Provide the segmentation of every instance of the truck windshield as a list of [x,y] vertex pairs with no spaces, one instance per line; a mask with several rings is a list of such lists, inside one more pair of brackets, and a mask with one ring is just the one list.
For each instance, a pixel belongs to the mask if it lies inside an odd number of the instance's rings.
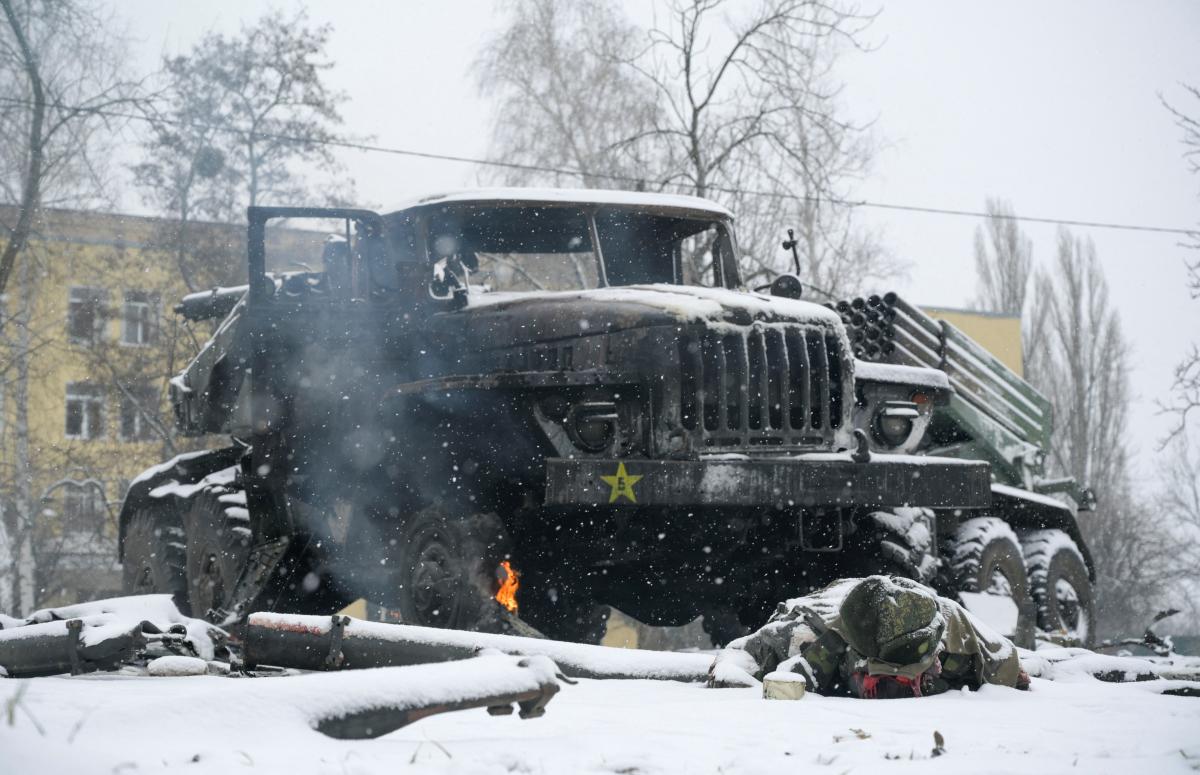
[[722,286],[722,265],[732,253],[732,243],[725,225],[709,219],[662,215],[632,208],[602,207],[595,210],[565,206],[452,205],[431,212],[428,223],[428,255],[433,263],[434,283],[444,288],[467,283],[482,291],[555,291],[592,289],[606,283],[611,286],[658,283]]

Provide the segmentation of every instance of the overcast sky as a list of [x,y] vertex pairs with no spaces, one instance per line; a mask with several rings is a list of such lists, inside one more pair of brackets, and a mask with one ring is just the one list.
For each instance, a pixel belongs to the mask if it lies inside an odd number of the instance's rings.
[[[988,195],[1009,199],[1019,214],[1189,228],[1200,223],[1200,177],[1186,174],[1179,133],[1157,95],[1185,104],[1179,82],[1200,83],[1200,2],[945,2],[885,2],[867,37],[877,50],[845,57],[838,73],[846,85],[845,101],[855,117],[872,118],[884,146],[860,197],[883,202],[978,210]],[[486,0],[302,2],[274,2],[285,9],[306,5],[314,21],[333,23],[331,83],[351,96],[344,112],[349,133],[372,136],[378,145],[465,156],[486,155],[490,106],[474,87],[470,67],[482,40],[496,24],[495,4]],[[1184,251],[1172,236],[1079,228],[1094,240],[1134,350],[1135,436],[1142,473],[1150,472],[1166,420],[1155,415],[1155,401],[1165,398],[1173,365],[1200,335],[1200,301],[1189,300],[1184,283]],[[971,248],[976,219],[866,210],[864,220],[883,231],[891,250],[912,262],[912,272],[891,285],[915,301],[947,306],[966,306],[975,287]],[[130,25],[140,71],[153,70],[162,52],[181,52],[209,29],[233,30],[269,6],[244,0],[123,0],[112,6]],[[468,165],[345,151],[341,156],[365,203],[396,203],[422,192],[477,184],[478,171]],[[1048,263],[1054,253],[1055,227],[1029,224],[1037,263]],[[647,16],[646,4],[627,0],[631,15]]]

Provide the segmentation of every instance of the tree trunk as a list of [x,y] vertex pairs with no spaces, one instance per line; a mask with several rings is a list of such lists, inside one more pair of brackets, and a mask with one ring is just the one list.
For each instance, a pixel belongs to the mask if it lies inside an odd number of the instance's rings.
[[[15,612],[16,564],[16,547],[9,535],[7,521],[9,517],[4,506],[4,501],[0,501],[0,613],[8,614]],[[0,384],[0,455],[7,451],[4,445],[7,434],[7,410],[8,396],[7,385]]]
[[33,294],[31,265],[26,261],[21,264],[20,279],[22,306],[19,314],[15,356],[16,375],[13,393],[14,407],[14,504],[16,512],[16,530],[15,573],[13,595],[17,615],[25,615],[34,610],[36,601],[36,554],[34,544],[35,517],[37,509],[33,494],[33,468],[31,454],[29,415],[29,385],[32,338],[31,334]]
[[8,23],[19,47],[33,96],[29,133],[29,163],[23,183],[17,222],[0,258],[0,294],[5,291],[17,257],[24,250],[32,227],[33,217],[40,202],[40,189],[44,153],[42,132],[45,114],[45,97],[36,59],[31,50],[23,29],[13,9],[11,0],[0,0]]

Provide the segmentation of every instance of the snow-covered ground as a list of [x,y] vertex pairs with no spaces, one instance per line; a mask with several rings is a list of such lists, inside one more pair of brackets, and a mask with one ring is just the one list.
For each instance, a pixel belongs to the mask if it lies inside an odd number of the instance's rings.
[[[492,717],[480,709],[431,717],[375,740],[338,741],[310,729],[297,707],[319,681],[344,678],[343,690],[395,681],[399,668],[328,675],[253,678],[99,675],[0,681],[0,773],[280,772],[353,774],[437,771],[459,773],[649,773],[886,772],[1155,773],[1200,771],[1200,699],[1160,695],[1164,682],[1104,684],[1084,674],[1057,674],[1054,682],[1035,678],[1030,693],[997,687],[920,699],[870,701],[809,696],[799,701],[764,701],[758,689],[706,689],[699,685],[641,680],[584,681],[562,688],[542,718]],[[931,759],[935,729],[944,736],[946,755]]]

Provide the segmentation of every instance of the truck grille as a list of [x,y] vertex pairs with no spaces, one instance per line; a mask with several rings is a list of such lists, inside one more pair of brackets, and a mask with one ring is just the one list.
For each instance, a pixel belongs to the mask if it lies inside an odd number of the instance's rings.
[[797,326],[755,326],[742,330],[708,330],[680,339],[680,364],[681,422],[685,429],[701,434],[704,446],[795,445],[807,446],[828,444],[843,421],[844,390],[841,344],[835,335],[822,329]]

